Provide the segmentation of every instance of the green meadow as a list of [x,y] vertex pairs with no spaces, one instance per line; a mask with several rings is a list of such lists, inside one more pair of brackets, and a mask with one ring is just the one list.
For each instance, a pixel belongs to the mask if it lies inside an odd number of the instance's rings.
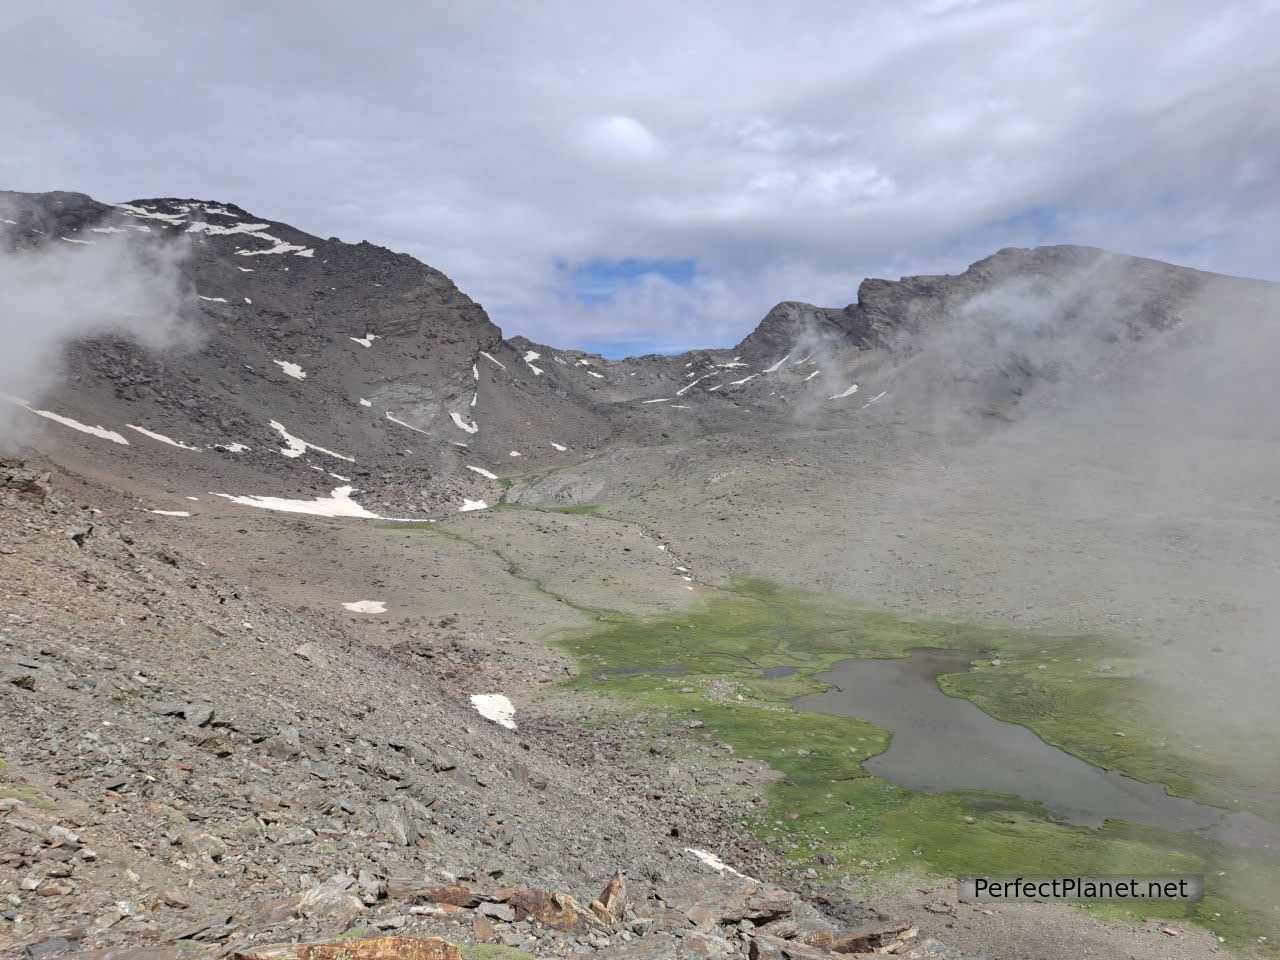
[[651,733],[675,736],[705,763],[707,743],[732,745],[734,756],[762,761],[782,776],[761,789],[769,806],[744,817],[743,824],[794,864],[854,887],[887,889],[928,876],[1140,874],[1205,875],[1207,894],[1198,904],[1099,905],[1086,908],[1115,917],[1188,917],[1213,931],[1244,956],[1273,956],[1268,944],[1280,942],[1280,916],[1275,905],[1280,856],[1219,845],[1197,836],[1113,821],[1098,830],[1061,823],[1036,803],[978,792],[930,794],[899,787],[865,773],[861,761],[887,748],[893,732],[855,718],[796,712],[789,699],[823,688],[815,675],[846,657],[900,658],[917,646],[973,651],[973,669],[940,679],[946,693],[970,699],[992,716],[1029,727],[1045,740],[1095,764],[1167,786],[1171,793],[1280,820],[1280,771],[1272,764],[1225,764],[1216,759],[1241,745],[1173,737],[1152,707],[1154,692],[1141,670],[1142,648],[1113,637],[1047,633],[868,609],[828,597],[747,580],[734,582],[701,607],[644,619],[600,610],[593,628],[562,634],[557,641],[581,663],[580,675],[560,689],[560,696],[588,699],[600,724],[611,725],[621,718],[644,724]]

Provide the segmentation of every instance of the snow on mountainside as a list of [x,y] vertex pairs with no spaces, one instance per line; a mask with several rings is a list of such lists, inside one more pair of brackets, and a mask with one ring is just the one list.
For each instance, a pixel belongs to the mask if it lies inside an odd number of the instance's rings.
[[[957,393],[986,413],[1006,414],[1036,383],[1059,381],[1146,332],[1173,326],[1206,274],[1075,246],[1002,251],[957,276],[864,281],[857,303],[841,309],[782,302],[737,347],[617,360],[505,338],[481,308],[436,269],[375,245],[320,238],[218,201],[155,199],[108,205],[71,192],[34,195],[0,194],[5,210],[0,246],[18,250],[117,242],[182,245],[181,269],[195,347],[148,350],[114,336],[80,340],[67,353],[71,379],[45,397],[6,399],[63,428],[65,457],[81,452],[99,475],[133,474],[148,460],[168,480],[243,504],[348,516],[418,516],[474,509],[501,499],[498,478],[547,474],[617,443],[642,447],[696,435],[841,426],[860,416],[897,415],[928,398],[953,405]],[[1088,357],[1073,337],[1082,331],[1103,346]]]

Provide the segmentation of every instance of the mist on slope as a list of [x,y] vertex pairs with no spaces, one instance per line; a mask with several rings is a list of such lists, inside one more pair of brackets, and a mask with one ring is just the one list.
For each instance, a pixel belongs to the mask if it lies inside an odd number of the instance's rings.
[[989,568],[994,607],[1064,628],[1083,626],[1141,639],[1145,653],[1136,673],[1154,692],[1151,703],[1174,737],[1190,745],[1212,744],[1216,762],[1245,771],[1258,764],[1275,764],[1273,740],[1280,718],[1273,682],[1280,661],[1274,625],[1280,620],[1280,290],[1280,285],[1178,271],[1147,262],[1099,254],[1054,277],[1009,277],[955,304],[939,323],[908,316],[894,363],[881,373],[891,389],[893,418],[905,444],[926,436],[938,469],[899,476],[898,510],[928,504],[928,522],[958,527],[934,541],[953,550],[947,561]]
[[39,246],[0,246],[0,419],[0,448],[18,442],[29,419],[21,403],[34,404],[64,376],[63,350],[72,340],[108,334],[130,338],[149,348],[159,349],[191,343],[195,338],[194,327],[184,320],[183,308],[191,298],[180,269],[186,254],[185,243],[142,238],[131,232],[86,232],[69,241],[41,227],[51,227],[34,207],[0,197],[0,218],[11,224],[32,225],[44,235]]

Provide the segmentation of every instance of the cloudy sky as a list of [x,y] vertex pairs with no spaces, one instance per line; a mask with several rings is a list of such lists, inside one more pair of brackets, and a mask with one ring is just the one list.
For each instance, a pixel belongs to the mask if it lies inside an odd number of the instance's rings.
[[171,195],[228,201],[323,236],[372,241],[411,253],[451,275],[509,333],[616,354],[735,343],[779,299],[848,304],[863,277],[955,270],[1000,247],[1073,240],[1231,273],[1280,279],[1280,3],[1263,0],[960,0],[792,2],[398,2],[68,2],[7,4],[0,82],[0,188],[79,190],[108,201]]

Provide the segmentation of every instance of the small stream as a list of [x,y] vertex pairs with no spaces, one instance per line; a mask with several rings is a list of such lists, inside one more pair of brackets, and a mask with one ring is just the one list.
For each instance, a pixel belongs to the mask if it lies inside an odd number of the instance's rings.
[[1110,818],[1181,832],[1192,831],[1235,846],[1280,849],[1280,827],[1248,813],[1231,812],[1167,794],[1162,784],[1147,784],[1095,766],[1043,741],[1026,727],[993,718],[971,702],[946,695],[937,684],[938,676],[967,671],[976,653],[917,648],[902,660],[853,659],[842,661],[816,679],[836,685],[834,689],[797,698],[791,702],[798,710],[859,718],[894,731],[888,750],[864,762],[864,768],[879,779],[928,792],[970,790],[1010,795],[1042,803],[1049,812],[1073,824],[1097,827]]

